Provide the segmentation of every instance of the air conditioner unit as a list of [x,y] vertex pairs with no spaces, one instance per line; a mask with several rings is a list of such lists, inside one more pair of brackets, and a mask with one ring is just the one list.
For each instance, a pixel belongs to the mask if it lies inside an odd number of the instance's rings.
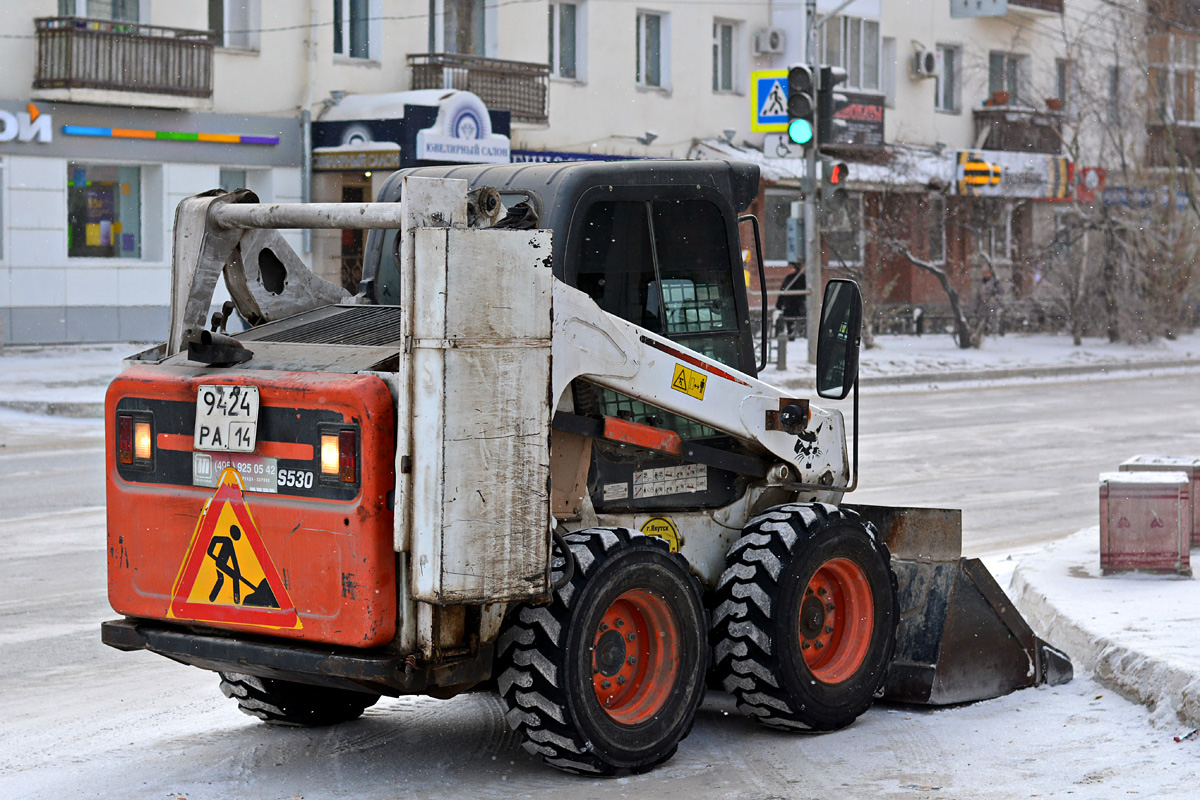
[[784,30],[780,28],[769,28],[756,31],[754,39],[754,50],[756,55],[768,55],[784,53],[786,45],[786,35]]
[[935,50],[920,49],[913,54],[912,65],[912,75],[916,78],[939,77],[942,71],[943,60],[942,53]]

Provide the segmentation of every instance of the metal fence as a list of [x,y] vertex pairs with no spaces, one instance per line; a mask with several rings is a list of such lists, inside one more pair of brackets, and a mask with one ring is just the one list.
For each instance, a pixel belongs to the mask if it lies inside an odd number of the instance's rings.
[[450,53],[432,53],[428,54],[412,54],[407,57],[412,89],[456,89],[469,91],[479,96],[489,109],[511,111],[513,121],[543,123],[548,121],[548,101],[549,65],[505,60]]
[[212,65],[213,41],[211,32],[161,27],[120,21],[70,17],[36,18],[37,60],[34,89],[83,88],[208,98],[212,96]]

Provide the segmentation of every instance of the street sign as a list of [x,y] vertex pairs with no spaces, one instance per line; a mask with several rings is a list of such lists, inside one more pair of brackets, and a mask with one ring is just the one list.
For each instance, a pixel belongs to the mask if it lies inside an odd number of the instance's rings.
[[768,133],[764,136],[763,147],[763,153],[765,157],[778,159],[787,158],[803,159],[805,155],[803,146],[792,143],[786,133]]
[[751,73],[752,132],[786,132],[788,120],[787,108],[788,70],[775,70],[755,71]]

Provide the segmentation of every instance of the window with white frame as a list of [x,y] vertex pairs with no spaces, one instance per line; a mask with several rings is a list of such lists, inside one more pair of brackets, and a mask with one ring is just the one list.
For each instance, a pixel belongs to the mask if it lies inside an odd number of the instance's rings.
[[989,55],[989,92],[993,95],[999,92],[1007,92],[1009,96],[1007,105],[1029,105],[1032,99],[1029,71],[1029,57],[1025,55],[995,51],[991,51]]
[[822,28],[822,50],[825,64],[843,67],[847,73],[846,88],[879,93],[882,87],[880,22],[875,20],[844,16],[829,18]]
[[381,0],[333,0],[333,25],[334,53],[345,58],[369,60],[378,59],[380,33],[379,22]]
[[822,236],[828,257],[828,264],[832,267],[862,265],[863,258],[862,193],[848,193],[843,203],[832,208],[823,210]]
[[140,22],[139,0],[58,0],[58,16],[71,16],[130,22]]
[[960,75],[961,49],[955,46],[947,45],[937,45],[937,51],[941,58],[942,66],[941,72],[935,79],[935,110],[948,113],[958,113],[961,109],[961,88]]
[[90,258],[141,258],[143,245],[141,167],[137,166],[92,164],[69,162],[67,167],[68,233],[68,256]]
[[583,46],[585,33],[584,4],[576,2],[552,2],[548,4],[549,12],[549,60],[552,76],[565,79],[583,80],[582,67]]
[[669,14],[649,11],[639,11],[637,15],[636,39],[637,43],[636,72],[636,81],[638,86],[653,88],[670,88],[669,63]]
[[946,208],[945,197],[940,194],[931,194],[928,199],[929,213],[929,228],[928,257],[931,262],[936,264],[945,263],[945,214]]
[[1195,124],[1199,122],[1197,94],[1200,89],[1197,79],[1197,72],[1200,65],[1200,36],[1179,32],[1153,34],[1148,38],[1150,103],[1148,105],[1150,122],[1183,123]]
[[245,50],[257,50],[259,46],[259,0],[208,0],[208,29],[214,33],[217,46],[228,49]]
[[734,92],[736,88],[735,64],[737,63],[735,52],[735,48],[737,29],[737,23],[731,21],[716,19],[713,23],[713,41],[712,50],[713,54],[712,87],[714,92]]
[[979,239],[980,250],[994,264],[1006,264],[1012,261],[1012,204],[1002,201],[996,201],[990,208],[985,209],[983,223],[980,228]]
[[1067,117],[1073,119],[1078,116],[1080,90],[1077,63],[1066,59],[1056,59],[1056,96],[1061,102],[1061,109]]

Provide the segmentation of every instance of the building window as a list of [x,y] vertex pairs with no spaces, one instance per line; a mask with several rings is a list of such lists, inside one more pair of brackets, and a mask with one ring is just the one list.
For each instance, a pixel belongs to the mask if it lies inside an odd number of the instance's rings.
[[208,0],[208,29],[214,33],[217,46],[229,49],[248,50],[257,50],[259,45],[257,28],[259,17],[258,0]]
[[5,227],[4,204],[4,199],[3,160],[0,160],[0,263],[4,258],[4,233]]
[[569,2],[549,3],[549,60],[552,76],[568,79],[581,79],[579,72],[581,27],[582,15],[579,3]]
[[1119,66],[1110,66],[1108,70],[1108,98],[1106,119],[1109,125],[1120,125],[1122,118],[1121,104],[1123,99],[1121,70]]
[[734,66],[735,62],[734,45],[735,41],[736,23],[726,21],[716,20],[713,24],[713,58],[712,87],[714,92],[733,92],[735,88]]
[[942,68],[941,74],[935,79],[935,110],[950,113],[958,113],[961,108],[960,68],[961,52],[958,47],[943,45],[938,45],[937,50],[941,60]]
[[822,28],[824,64],[843,67],[847,73],[846,88],[879,93],[882,87],[881,72],[881,47],[880,26],[878,21],[844,16],[831,18]]
[[636,67],[637,85],[646,87],[659,88],[669,88],[669,15],[653,12],[639,12],[637,16],[637,62]]
[[793,203],[800,202],[803,198],[803,194],[795,191],[767,190],[764,197],[763,232],[764,260],[767,265],[775,265],[787,263],[787,227]]
[[487,55],[487,41],[488,11],[485,7],[485,0],[443,0],[444,12],[444,39],[446,52],[483,56]]
[[333,24],[334,32],[334,53],[348,58],[359,59],[369,59],[373,57],[373,45],[371,34],[371,6],[376,4],[368,0],[333,0],[334,6]]
[[1080,92],[1078,77],[1074,63],[1065,59],[1056,59],[1056,96],[1061,102],[1061,109],[1065,116],[1072,118],[1077,117],[1078,99]]
[[71,162],[67,164],[68,209],[68,256],[73,257],[96,258],[140,258],[142,254],[141,168],[135,166],[98,165]]
[[882,87],[885,97],[885,106],[894,108],[896,104],[897,58],[897,46],[895,37],[882,37]]
[[1149,68],[1150,121],[1156,123],[1194,123],[1200,120],[1197,114],[1197,67],[1200,62],[1200,36],[1189,35],[1182,33],[1161,33],[1152,35],[1148,39]]
[[248,187],[246,170],[221,168],[219,174],[219,186],[222,190],[229,192]]
[[990,209],[985,209],[983,223],[980,227],[980,250],[992,264],[1006,264],[1012,261],[1012,205],[1006,202],[999,201],[994,203]]
[[944,263],[945,259],[945,197],[939,194],[930,194],[929,199],[929,230],[928,257],[931,262],[937,264]]
[[831,209],[824,210],[824,221],[822,226],[823,240],[827,252],[828,264],[832,267],[861,265],[863,261],[862,231],[862,193],[849,193],[844,203]]
[[139,0],[58,0],[58,16],[71,16],[130,22],[140,22]]
[[1009,96],[1008,105],[1030,104],[1031,92],[1029,85],[1028,67],[1029,57],[1022,55],[993,51],[989,55],[989,92],[993,95],[998,92],[1007,92]]

